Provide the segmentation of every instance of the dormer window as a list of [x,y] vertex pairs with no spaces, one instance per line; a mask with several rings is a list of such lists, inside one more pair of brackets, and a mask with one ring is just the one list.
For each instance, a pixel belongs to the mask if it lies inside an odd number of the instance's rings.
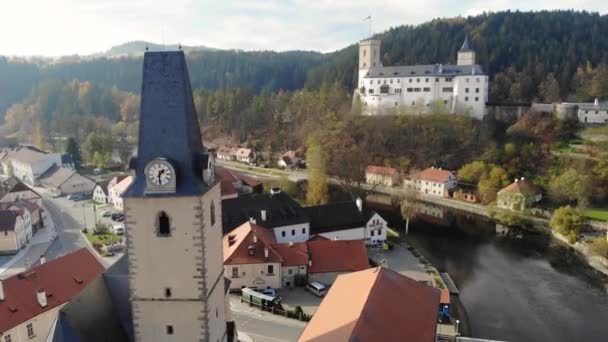
[[161,212],[158,216],[157,222],[158,226],[158,230],[157,235],[160,237],[167,237],[171,235],[170,222],[170,220],[166,212],[162,211]]

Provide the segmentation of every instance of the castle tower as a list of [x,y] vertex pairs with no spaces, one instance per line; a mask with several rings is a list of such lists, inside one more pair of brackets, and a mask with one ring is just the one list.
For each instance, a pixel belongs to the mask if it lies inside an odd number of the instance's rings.
[[366,70],[375,67],[382,67],[380,56],[380,40],[372,39],[368,39],[360,41],[359,46],[359,65],[360,75],[362,70]]
[[214,176],[214,160],[212,155],[205,152],[200,134],[185,57],[182,51],[168,52],[146,52],[144,57],[139,134],[138,156],[131,161],[131,167],[134,171],[134,181],[124,195],[129,267],[129,281],[135,341],[227,341],[228,337],[226,319],[229,315],[225,302],[225,286],[223,272],[220,187]]
[[468,35],[467,35],[463,44],[457,54],[457,65],[475,65],[475,52],[472,50]]

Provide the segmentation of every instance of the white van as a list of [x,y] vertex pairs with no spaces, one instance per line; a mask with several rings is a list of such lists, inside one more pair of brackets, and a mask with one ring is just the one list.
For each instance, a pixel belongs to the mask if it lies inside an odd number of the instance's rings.
[[307,283],[306,289],[319,297],[322,297],[326,295],[327,289],[324,285],[319,283],[320,282],[312,282],[308,284]]

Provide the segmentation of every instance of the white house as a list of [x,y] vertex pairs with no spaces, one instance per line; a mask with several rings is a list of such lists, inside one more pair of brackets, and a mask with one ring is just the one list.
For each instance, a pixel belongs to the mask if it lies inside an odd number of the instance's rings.
[[9,156],[12,167],[12,175],[29,185],[36,185],[39,177],[42,175],[53,166],[62,166],[61,154],[57,153],[48,153],[37,149],[33,147],[28,146],[26,147],[21,147]]
[[398,172],[395,168],[370,165],[366,167],[365,173],[365,177],[366,183],[371,184],[377,184],[389,187],[393,186],[398,185],[399,181],[399,176]]
[[252,150],[253,149],[243,148],[238,148],[236,151],[235,156],[236,160],[243,163],[250,163],[252,162],[254,158],[254,154]]
[[126,189],[130,186],[133,180],[133,176],[127,176],[111,188],[109,192],[110,200],[114,207],[119,210],[123,210],[123,200],[122,195]]
[[589,103],[579,104],[577,113],[579,122],[586,124],[603,124],[608,123],[608,105],[604,104],[600,104],[597,98],[593,104]]
[[355,91],[355,96],[359,98],[363,106],[363,114],[372,115],[397,113],[410,109],[417,113],[427,111],[434,106],[442,106],[446,112],[461,114],[468,114],[478,119],[482,119],[486,113],[486,105],[488,97],[489,78],[483,71],[480,65],[475,64],[475,54],[467,37],[457,55],[457,65],[439,64],[400,66],[394,66],[386,67],[382,65],[381,58],[380,40],[372,39],[363,40],[359,44],[359,66],[358,87]]
[[109,199],[108,184],[109,186],[111,180],[106,180],[97,183],[93,191],[93,200],[98,203],[105,204],[109,203]]
[[430,167],[412,176],[411,179],[405,182],[404,186],[413,189],[418,192],[423,194],[444,197],[449,197],[449,191],[455,189],[457,185],[457,180],[456,176],[453,172],[439,168]]
[[311,236],[319,235],[330,240],[363,240],[367,245],[376,244],[386,240],[387,228],[387,221],[376,212],[368,207],[364,207],[363,202],[360,198],[355,201],[343,202],[324,205],[305,207],[303,208],[307,216],[310,220],[310,226]]
[[236,159],[236,153],[237,149],[230,147],[220,147],[216,152],[217,159],[220,160],[224,160],[231,161]]
[[48,262],[41,261],[40,265],[32,268],[27,271],[0,281],[0,341],[5,342],[46,342],[58,317],[60,309],[89,285],[105,269],[87,249],[83,248],[77,251]]

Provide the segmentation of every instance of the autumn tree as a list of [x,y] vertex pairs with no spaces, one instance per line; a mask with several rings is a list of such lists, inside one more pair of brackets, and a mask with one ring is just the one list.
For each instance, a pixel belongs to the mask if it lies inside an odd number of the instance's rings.
[[555,200],[559,202],[576,202],[578,205],[583,206],[587,205],[589,201],[589,195],[591,190],[589,177],[581,174],[572,168],[559,175],[551,179],[549,186],[549,195]]
[[492,202],[496,199],[496,195],[498,191],[504,187],[509,183],[506,171],[498,166],[492,166],[489,172],[481,178],[478,184],[478,191],[480,195],[483,202],[488,203]]
[[312,134],[307,141],[307,151],[306,155],[308,178],[308,186],[306,200],[309,205],[317,205],[329,203],[328,181],[326,171],[326,160],[319,142],[317,138]]
[[551,219],[550,224],[551,228],[557,232],[568,237],[570,243],[576,242],[578,235],[583,224],[584,219],[582,213],[577,209],[570,206],[564,206],[566,207],[561,207],[556,210],[555,211]]
[[555,77],[553,73],[549,73],[543,81],[539,86],[539,93],[543,101],[548,102],[559,102],[560,98],[560,89],[559,84]]
[[402,218],[405,220],[406,224],[405,229],[405,233],[408,234],[409,232],[409,226],[410,220],[414,219],[417,215],[418,211],[417,212],[417,207],[418,193],[412,188],[406,188],[403,195],[401,199],[400,208]]

